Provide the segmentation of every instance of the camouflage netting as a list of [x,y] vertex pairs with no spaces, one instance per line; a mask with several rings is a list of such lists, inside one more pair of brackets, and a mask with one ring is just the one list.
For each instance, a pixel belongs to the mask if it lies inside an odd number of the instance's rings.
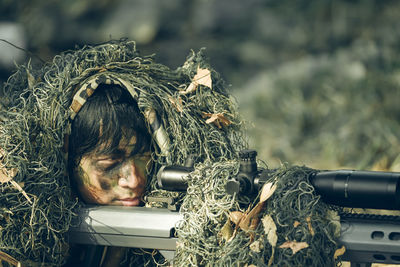
[[[274,171],[273,179],[277,186],[276,191],[257,214],[263,220],[249,229],[241,227],[229,237],[220,230],[235,227],[233,223],[227,220],[229,213],[243,209],[234,198],[225,194],[224,185],[227,179],[238,172],[237,152],[247,146],[241,131],[242,126],[234,103],[225,90],[224,84],[218,74],[208,66],[201,52],[191,54],[183,66],[175,70],[154,62],[152,58],[140,56],[133,42],[122,41],[87,47],[62,54],[38,71],[34,71],[29,65],[20,67],[5,85],[7,110],[1,110],[0,145],[2,157],[2,166],[6,171],[1,176],[0,193],[0,250],[27,265],[63,265],[68,253],[67,232],[71,224],[76,223],[76,209],[80,203],[72,197],[68,179],[66,175],[66,157],[63,147],[64,136],[69,133],[68,110],[74,90],[98,72],[111,73],[128,82],[139,92],[138,105],[143,112],[148,108],[154,109],[160,118],[170,140],[169,153],[164,153],[155,146],[153,157],[157,167],[164,164],[183,164],[190,153],[200,154],[203,162],[198,164],[190,177],[188,193],[183,199],[182,210],[185,220],[178,228],[179,242],[175,266],[248,264],[265,265],[269,260],[272,265],[306,266],[334,263],[333,254],[336,249],[334,238],[336,229],[331,223],[330,208],[321,203],[308,182],[307,175],[311,170],[304,167],[292,167],[284,166]],[[192,84],[199,69],[211,70],[212,88],[197,83],[197,89],[191,92],[183,93]],[[277,226],[277,243],[273,250],[264,223],[268,213]],[[293,255],[290,249],[278,247],[287,241],[304,242],[309,245]],[[157,189],[153,181],[148,187],[151,194],[169,194]],[[138,256],[131,254],[126,257],[133,265]],[[153,254],[143,254],[150,266]],[[260,246],[258,251],[255,242]]]
[[[258,208],[259,198],[246,209],[241,209],[237,201],[233,197],[226,195],[224,187],[226,180],[238,173],[239,165],[237,160],[214,163],[206,163],[199,165],[191,175],[188,192],[181,209],[185,219],[177,231],[179,238],[178,248],[175,263],[179,266],[335,266],[339,264],[339,260],[333,256],[338,248],[334,240],[339,236],[340,230],[339,218],[335,211],[322,202],[308,181],[308,175],[314,170],[303,167],[285,165],[278,169],[271,171],[270,182],[276,185],[276,189],[270,198],[263,202],[264,208]],[[241,221],[237,222],[240,217]]]

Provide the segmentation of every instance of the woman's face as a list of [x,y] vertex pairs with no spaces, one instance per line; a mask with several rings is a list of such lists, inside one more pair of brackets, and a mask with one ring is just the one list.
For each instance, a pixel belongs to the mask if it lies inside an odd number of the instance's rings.
[[97,154],[93,153],[83,157],[78,166],[74,171],[74,175],[78,185],[78,189],[82,198],[86,203],[95,204],[112,205],[137,206],[141,203],[141,199],[145,190],[147,178],[147,170],[151,161],[151,156],[150,152],[132,155],[136,142],[135,136],[128,141],[122,139],[116,152],[110,155],[106,154]]

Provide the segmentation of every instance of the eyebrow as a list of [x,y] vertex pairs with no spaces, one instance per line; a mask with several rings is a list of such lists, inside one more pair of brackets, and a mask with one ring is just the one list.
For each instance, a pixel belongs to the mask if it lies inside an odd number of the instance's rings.
[[95,157],[96,160],[106,160],[113,157],[118,156],[118,157],[123,156],[131,156],[139,152],[135,150],[136,145],[134,144],[129,144],[123,147],[125,148],[122,149],[116,149],[110,153],[100,153],[97,155]]

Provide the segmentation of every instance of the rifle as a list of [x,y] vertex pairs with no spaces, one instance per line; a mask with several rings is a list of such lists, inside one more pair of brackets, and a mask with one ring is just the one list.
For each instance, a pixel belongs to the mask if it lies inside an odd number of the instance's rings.
[[[150,201],[168,202],[169,208],[124,207],[108,206],[88,206],[81,209],[79,215],[81,222],[78,226],[72,228],[70,234],[70,242],[75,243],[97,245],[132,247],[158,249],[167,260],[173,260],[177,240],[175,228],[183,218],[173,200],[156,198]],[[388,172],[341,170],[321,171],[311,173],[309,179],[323,200],[327,203],[343,207],[400,210],[400,173]],[[363,214],[340,214],[341,228],[341,234],[338,240],[339,246],[344,245],[347,250],[341,259],[351,262],[351,266],[371,266],[371,263],[400,264],[400,216]],[[230,194],[241,194],[254,195],[270,177],[271,170],[258,169],[256,161],[256,152],[252,150],[245,150],[240,153],[241,162],[239,174],[227,182],[226,191]],[[193,160],[191,157],[184,166],[163,166],[159,171],[157,177],[159,187],[173,191],[185,191],[187,175],[193,170]]]

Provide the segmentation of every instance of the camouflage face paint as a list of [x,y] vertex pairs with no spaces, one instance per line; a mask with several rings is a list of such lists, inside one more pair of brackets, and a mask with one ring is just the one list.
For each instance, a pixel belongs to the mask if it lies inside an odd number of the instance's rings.
[[147,177],[147,168],[152,160],[149,152],[131,155],[134,148],[135,138],[131,138],[129,142],[122,141],[117,153],[113,155],[90,155],[83,157],[75,173],[75,178],[78,184],[78,188],[84,201],[88,203],[98,204],[134,206],[139,204],[145,188]]
[[88,176],[83,168],[82,168],[80,164],[77,168],[76,173],[75,175],[79,177],[81,178],[76,180],[79,186],[89,186],[90,184],[89,176]]

